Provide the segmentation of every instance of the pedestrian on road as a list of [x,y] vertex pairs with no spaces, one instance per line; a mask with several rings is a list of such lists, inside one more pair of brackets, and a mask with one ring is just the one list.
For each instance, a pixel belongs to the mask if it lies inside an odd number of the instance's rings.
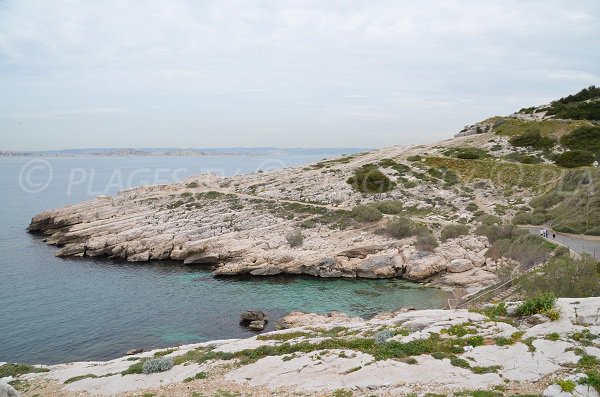
[[553,239],[557,238],[556,237],[556,235],[554,232],[552,235]]

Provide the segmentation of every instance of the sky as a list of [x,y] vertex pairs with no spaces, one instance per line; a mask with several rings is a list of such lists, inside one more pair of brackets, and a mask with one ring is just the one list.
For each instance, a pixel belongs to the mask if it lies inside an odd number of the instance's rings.
[[249,146],[308,147],[378,147],[445,140],[465,126],[494,115],[507,115],[523,107],[542,104],[600,82],[600,0],[407,1],[399,0],[236,1],[22,0],[0,0],[0,150],[40,150],[100,147],[226,147]]

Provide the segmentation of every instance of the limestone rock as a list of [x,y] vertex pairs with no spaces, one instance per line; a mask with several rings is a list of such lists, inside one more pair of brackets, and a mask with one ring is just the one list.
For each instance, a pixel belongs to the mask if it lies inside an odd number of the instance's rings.
[[356,269],[356,276],[364,278],[391,278],[396,276],[396,271],[395,269],[396,261],[394,256],[374,256],[361,262]]
[[472,261],[468,259],[455,259],[449,263],[447,267],[447,271],[453,273],[460,273],[465,272],[474,268],[474,265]]
[[535,314],[533,315],[528,317],[524,319],[521,325],[524,328],[530,328],[537,325],[547,323],[551,321],[550,318],[547,317],[541,314]]
[[242,322],[263,321],[267,321],[268,319],[267,315],[264,312],[256,310],[257,311],[246,311],[241,313],[240,317],[240,321]]
[[277,321],[276,329],[287,329],[313,325],[319,325],[343,323],[361,323],[365,321],[357,317],[351,317],[343,313],[335,312],[331,312],[324,315],[313,313],[306,313],[296,311],[298,312],[292,312]]
[[0,382],[0,397],[20,397],[20,394],[10,385],[3,382]]
[[255,331],[263,331],[266,325],[266,321],[264,320],[253,320],[255,321],[250,321],[249,325],[248,323],[248,328]]

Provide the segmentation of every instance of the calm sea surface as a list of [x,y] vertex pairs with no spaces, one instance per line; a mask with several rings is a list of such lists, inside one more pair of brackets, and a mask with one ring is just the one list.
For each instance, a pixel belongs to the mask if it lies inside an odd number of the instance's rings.
[[246,337],[253,334],[238,325],[239,312],[249,309],[262,309],[274,320],[293,310],[320,312],[336,310],[363,317],[402,306],[425,308],[439,307],[446,295],[440,290],[423,288],[400,280],[332,280],[297,277],[234,279],[214,279],[209,271],[170,262],[157,262],[142,264],[119,263],[104,259],[61,259],[54,257],[54,248],[46,246],[40,239],[24,232],[32,216],[44,210],[79,202],[103,194],[113,194],[124,188],[149,183],[165,183],[203,172],[212,171],[227,175],[305,164],[322,159],[323,155],[287,155],[283,158],[251,156],[163,157],[86,157],[37,159],[25,158],[0,158],[0,318],[0,362],[55,363],[71,361],[108,359],[120,356],[128,349],[140,347],[148,349],[216,339]]

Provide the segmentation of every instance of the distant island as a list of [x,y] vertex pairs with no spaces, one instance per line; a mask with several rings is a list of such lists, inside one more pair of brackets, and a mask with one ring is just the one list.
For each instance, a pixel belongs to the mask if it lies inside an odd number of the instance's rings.
[[367,148],[288,148],[266,147],[234,147],[230,148],[96,148],[68,149],[41,151],[0,151],[0,157],[66,157],[89,156],[113,156],[117,157],[130,156],[188,156],[192,157],[197,156],[221,156],[225,155],[240,156],[265,156],[298,155],[312,155],[316,154],[333,155],[337,156],[341,152],[346,152],[349,154],[367,150]]

